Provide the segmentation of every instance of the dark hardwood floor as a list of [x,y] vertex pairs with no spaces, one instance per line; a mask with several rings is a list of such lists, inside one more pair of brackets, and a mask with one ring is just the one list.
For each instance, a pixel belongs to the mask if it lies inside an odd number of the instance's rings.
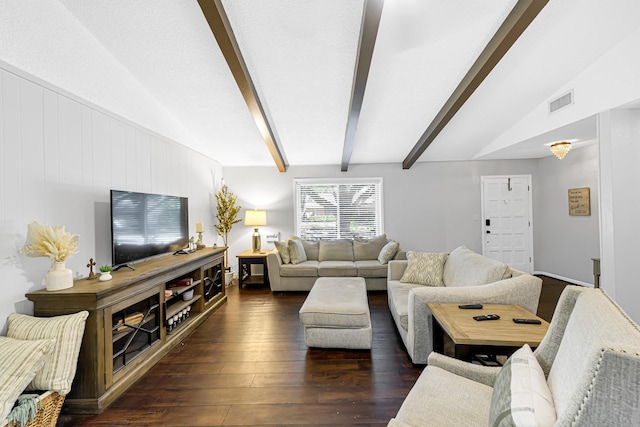
[[[369,300],[373,330],[373,347],[371,351],[324,350],[309,349],[304,345],[303,330],[298,318],[298,311],[308,293],[273,293],[265,288],[238,288],[234,286],[227,288],[229,301],[183,342],[175,348],[103,413],[95,416],[62,414],[57,426],[264,426],[268,425],[295,426],[386,425],[395,414],[424,367],[412,365],[389,313],[384,292],[369,293]],[[566,283],[545,277],[539,312],[540,317],[550,319],[558,297]]]

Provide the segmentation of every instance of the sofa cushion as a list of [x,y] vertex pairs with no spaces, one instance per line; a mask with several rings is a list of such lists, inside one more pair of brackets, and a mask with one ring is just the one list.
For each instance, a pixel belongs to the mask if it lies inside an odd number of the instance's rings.
[[316,261],[318,261],[319,253],[319,241],[302,240],[302,244],[304,248],[307,258],[307,260]]
[[319,261],[305,261],[297,264],[288,264],[280,266],[280,276],[287,277],[318,277],[318,269]]
[[543,372],[529,345],[525,344],[510,357],[498,374],[495,381],[491,401],[489,421],[489,426],[494,427],[527,426],[552,426],[556,421],[556,415],[552,397]]
[[378,255],[377,260],[382,264],[386,264],[395,257],[399,249],[399,243],[394,241],[389,241],[381,250]]
[[447,254],[445,253],[424,253],[409,251],[407,252],[408,266],[399,282],[410,283],[431,286],[444,286],[443,279],[443,270]]
[[357,261],[362,260],[375,260],[379,257],[380,252],[387,242],[386,234],[381,234],[383,235],[376,236],[370,239],[362,239],[358,238],[354,239],[353,244],[354,259]]
[[406,331],[408,331],[408,301],[409,291],[414,288],[421,286],[419,285],[408,283],[402,283],[398,281],[393,281],[388,283],[387,292],[390,294],[388,299],[395,306],[389,308],[396,313],[400,321],[400,326]]
[[303,246],[301,239],[293,239],[288,241],[288,244],[291,261],[292,264],[298,264],[307,261],[306,253]]
[[362,277],[371,277],[382,278],[387,277],[388,266],[382,264],[376,260],[362,260],[360,261],[355,261],[357,272],[357,276]]
[[491,398],[492,388],[483,384],[434,366],[426,366],[426,367],[405,399],[395,419],[410,426],[467,427],[481,426],[486,427],[489,414],[489,402]]
[[316,281],[299,311],[299,316],[302,323],[307,327],[350,328],[367,328],[371,325],[367,294],[364,279],[360,278],[330,279],[322,278]]
[[70,391],[72,383],[76,373],[77,362],[84,333],[86,320],[89,315],[89,311],[81,311],[75,314],[56,316],[47,318],[35,317],[14,313],[8,317],[8,327],[7,336],[18,339],[39,340],[52,338],[56,340],[51,356],[37,374],[29,386],[27,390],[50,390],[55,391],[62,395],[66,395]]
[[476,253],[464,246],[460,246],[450,253],[444,265],[444,270],[443,279],[445,286],[472,286],[488,284],[510,277],[510,270],[508,265]]
[[338,277],[342,276],[347,277],[351,277],[356,276],[357,271],[355,263],[351,261],[320,261],[318,268],[318,277]]
[[319,254],[318,261],[354,261],[353,243],[352,240],[344,239],[336,239],[332,240],[321,240],[319,243]]
[[275,241],[274,244],[281,258],[283,264],[289,264],[291,261],[288,241]]
[[23,340],[7,337],[0,337],[0,420],[4,420],[11,410],[15,401],[25,388],[32,380],[42,367],[52,350],[56,339],[29,340]]

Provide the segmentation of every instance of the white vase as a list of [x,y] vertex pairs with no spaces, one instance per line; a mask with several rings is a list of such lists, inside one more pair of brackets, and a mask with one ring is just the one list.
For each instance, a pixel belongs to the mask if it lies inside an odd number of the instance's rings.
[[229,272],[225,272],[225,286],[227,286],[227,287],[232,285],[232,283],[234,272],[232,271],[227,271]]
[[73,285],[73,273],[71,269],[67,269],[64,262],[53,262],[51,268],[48,272],[46,278],[46,291],[56,291],[71,288]]
[[112,274],[111,276],[110,272],[101,272],[100,274],[99,281],[107,281],[112,279]]

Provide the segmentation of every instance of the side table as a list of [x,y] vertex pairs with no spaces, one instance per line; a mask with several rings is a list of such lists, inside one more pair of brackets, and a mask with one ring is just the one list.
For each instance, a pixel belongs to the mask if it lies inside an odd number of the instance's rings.
[[[266,251],[254,252],[250,249],[244,251],[237,255],[239,263],[238,285],[240,290],[244,284],[270,285],[269,284],[267,262],[267,256],[271,251]],[[263,265],[263,274],[252,275],[251,268],[252,265]]]

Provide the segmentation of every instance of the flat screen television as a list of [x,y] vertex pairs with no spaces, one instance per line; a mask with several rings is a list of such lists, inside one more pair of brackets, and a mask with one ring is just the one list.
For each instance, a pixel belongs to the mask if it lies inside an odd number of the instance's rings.
[[147,258],[166,253],[179,251],[188,246],[189,241],[188,230],[188,199],[184,197],[124,191],[111,190],[111,209],[112,265],[117,268]]

